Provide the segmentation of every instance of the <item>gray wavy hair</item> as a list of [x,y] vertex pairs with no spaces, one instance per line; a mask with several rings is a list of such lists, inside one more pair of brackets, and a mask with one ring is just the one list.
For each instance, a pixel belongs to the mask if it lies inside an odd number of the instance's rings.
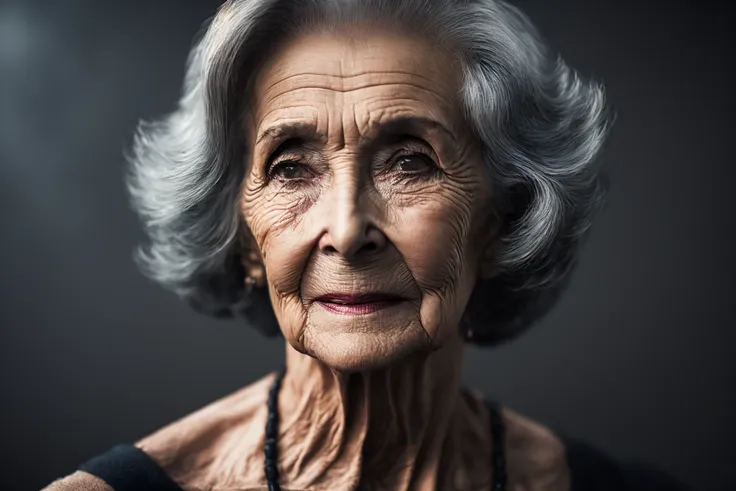
[[149,277],[172,291],[198,310],[220,317],[240,316],[268,336],[280,333],[266,288],[245,287],[242,237],[244,222],[238,213],[238,199],[247,166],[245,132],[241,122],[255,74],[281,41],[301,32],[328,32],[368,24],[406,29],[453,48],[461,63],[464,77],[460,97],[467,123],[483,145],[485,164],[495,184],[495,211],[503,220],[497,257],[499,275],[477,283],[463,317],[473,326],[470,342],[488,346],[517,336],[548,311],[567,285],[581,242],[602,199],[605,187],[595,160],[610,126],[602,86],[584,81],[559,58],[551,55],[530,21],[514,7],[500,0],[230,0],[222,5],[190,52],[183,92],[176,110],[159,120],[141,123],[135,136],[127,183],[135,210],[142,219],[149,242],[137,251],[138,263]]

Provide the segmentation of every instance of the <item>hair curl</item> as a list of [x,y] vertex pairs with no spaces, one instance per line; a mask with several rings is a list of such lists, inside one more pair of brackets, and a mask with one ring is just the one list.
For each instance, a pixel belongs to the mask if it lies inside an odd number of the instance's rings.
[[485,163],[495,184],[496,210],[503,217],[497,262],[500,274],[477,284],[465,312],[474,329],[470,343],[492,345],[517,336],[548,311],[567,285],[581,243],[605,192],[596,159],[610,125],[602,86],[581,80],[560,58],[552,56],[529,20],[518,9],[500,0],[229,0],[219,10],[190,53],[183,92],[176,110],[159,120],[140,123],[135,137],[127,182],[134,208],[142,219],[149,241],[136,252],[138,263],[149,277],[171,290],[199,311],[220,317],[240,316],[267,336],[280,333],[266,289],[244,285],[240,240],[243,224],[236,206],[245,171],[243,156],[247,144],[240,120],[255,74],[280,40],[302,31],[339,29],[350,24],[406,26],[454,49],[464,71],[461,99],[466,120],[483,146]]

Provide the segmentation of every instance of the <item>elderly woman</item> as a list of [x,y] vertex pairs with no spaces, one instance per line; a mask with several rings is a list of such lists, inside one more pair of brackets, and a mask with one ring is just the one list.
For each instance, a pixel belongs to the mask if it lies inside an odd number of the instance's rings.
[[231,0],[223,5],[190,55],[184,93],[177,110],[158,122],[141,126],[135,142],[129,186],[151,242],[139,255],[148,274],[199,310],[218,316],[240,316],[267,335],[282,334],[286,341],[286,368],[208,406],[131,445],[121,445],[85,464],[76,472],[51,484],[47,490],[185,490],[189,491],[284,490],[481,490],[578,491],[682,488],[650,469],[620,465],[592,448],[557,435],[541,425],[461,387],[461,364],[466,343],[491,346],[517,336],[548,311],[566,284],[581,241],[603,194],[595,159],[608,128],[602,87],[582,81],[561,60],[550,56],[527,19],[506,2],[488,0]]

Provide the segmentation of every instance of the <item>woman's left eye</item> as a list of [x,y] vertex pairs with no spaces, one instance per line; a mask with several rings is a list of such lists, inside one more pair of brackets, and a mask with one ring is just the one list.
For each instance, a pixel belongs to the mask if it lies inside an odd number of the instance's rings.
[[393,166],[398,172],[408,174],[418,174],[426,172],[434,168],[434,164],[430,160],[428,156],[417,154],[408,155],[400,156],[395,162]]

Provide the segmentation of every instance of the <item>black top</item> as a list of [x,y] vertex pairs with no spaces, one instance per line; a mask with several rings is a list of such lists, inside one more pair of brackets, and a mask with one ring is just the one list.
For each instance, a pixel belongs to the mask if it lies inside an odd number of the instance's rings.
[[100,478],[117,491],[183,491],[181,487],[172,480],[157,463],[144,452],[133,445],[123,444],[114,447],[109,451],[90,460],[80,466],[80,470],[87,472]]

